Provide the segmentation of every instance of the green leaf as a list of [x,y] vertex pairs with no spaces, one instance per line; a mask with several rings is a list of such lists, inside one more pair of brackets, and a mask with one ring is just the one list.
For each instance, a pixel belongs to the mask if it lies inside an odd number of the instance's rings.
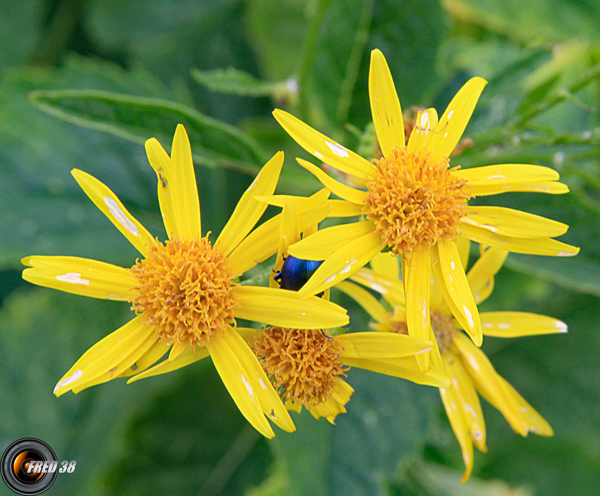
[[278,89],[283,83],[277,83],[259,80],[247,72],[230,67],[224,70],[222,69],[203,71],[196,69],[192,69],[192,75],[196,81],[213,91],[238,95],[256,97],[267,96],[274,97]]
[[105,131],[141,144],[151,137],[155,137],[165,145],[171,142],[175,127],[180,123],[185,126],[189,136],[195,160],[201,165],[212,167],[224,167],[255,174],[265,161],[264,153],[253,140],[234,127],[206,116],[186,106],[160,99],[138,97],[99,91],[64,90],[66,91],[37,91],[30,94],[31,101],[39,108],[59,118],[90,128]]

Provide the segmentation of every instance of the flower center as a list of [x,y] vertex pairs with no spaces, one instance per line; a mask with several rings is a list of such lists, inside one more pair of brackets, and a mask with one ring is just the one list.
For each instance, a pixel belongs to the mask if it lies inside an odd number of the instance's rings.
[[345,376],[348,369],[343,367],[339,360],[339,356],[343,351],[342,346],[335,340],[323,334],[320,330],[300,329],[292,329],[277,327],[265,327],[262,333],[254,337],[252,347],[275,388],[279,390],[284,400],[301,404],[308,408],[324,402],[333,393],[335,384]]
[[179,239],[175,237],[163,244],[159,243],[152,246],[146,258],[136,263],[130,270],[139,283],[134,289],[137,293],[131,300],[133,310],[144,317],[147,324],[155,326],[160,340],[171,344],[175,342],[188,343],[193,347],[197,345],[204,345],[214,332],[223,330],[228,326],[235,323],[234,308],[239,304],[233,290],[238,284],[232,280],[236,277],[229,272],[226,259],[221,252],[212,247],[207,237],[196,240]]
[[364,211],[368,218],[374,221],[383,243],[390,247],[395,255],[409,252],[416,247],[427,249],[443,237],[455,240],[460,219],[467,214],[466,203],[470,195],[467,181],[454,177],[448,167],[449,161],[446,157],[436,164],[430,158],[430,154],[425,148],[417,153],[408,152],[405,147],[396,147],[389,159],[383,158],[377,160],[373,178],[367,184],[368,192],[366,196]]
[[453,325],[451,317],[438,312],[433,311],[430,315],[432,328],[441,354],[443,355],[450,350],[453,338],[457,331]]
[[[457,331],[456,330],[450,317],[435,311],[430,312],[431,326],[433,331],[441,354],[443,355],[450,350],[453,338]],[[408,335],[408,327],[405,321],[394,322],[392,332]]]

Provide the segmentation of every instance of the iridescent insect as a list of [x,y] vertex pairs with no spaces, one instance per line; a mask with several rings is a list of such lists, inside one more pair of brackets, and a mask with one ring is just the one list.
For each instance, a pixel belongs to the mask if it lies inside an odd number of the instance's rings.
[[295,291],[299,291],[324,261],[316,261],[299,259],[290,255],[288,255],[284,260],[282,268],[274,277],[275,281],[279,283],[280,288]]

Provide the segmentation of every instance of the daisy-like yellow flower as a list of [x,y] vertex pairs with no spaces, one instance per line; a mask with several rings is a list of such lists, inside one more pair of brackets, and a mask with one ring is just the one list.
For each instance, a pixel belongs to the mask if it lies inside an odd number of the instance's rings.
[[[422,339],[431,339],[429,282],[432,270],[455,317],[478,346],[482,343],[481,325],[476,306],[458,257],[457,238],[462,237],[487,245],[515,252],[555,256],[570,256],[578,253],[579,249],[552,239],[567,232],[567,225],[538,216],[506,208],[468,206],[469,198],[515,191],[543,192],[553,194],[566,193],[569,189],[558,181],[559,173],[546,167],[518,164],[503,164],[463,170],[449,167],[449,158],[460,139],[486,82],[478,77],[472,78],[457,93],[440,119],[434,108],[419,112],[416,124],[406,144],[402,111],[386,60],[380,50],[373,50],[369,78],[370,105],[377,137],[383,156],[371,162],[316,131],[288,113],[276,109],[274,116],[297,143],[314,156],[341,171],[366,182],[366,191],[340,183],[309,162],[298,159],[299,163],[311,172],[332,192],[349,203],[357,216],[365,216],[366,220],[325,229],[289,248],[296,258],[325,261],[299,293],[301,297],[319,292],[347,278],[384,249],[402,258],[403,283],[406,295],[407,322],[410,335]],[[429,354],[421,354],[418,361],[424,370],[429,366]]]
[[[351,366],[370,370],[432,386],[447,387],[450,381],[444,374],[433,368],[423,373],[412,356],[432,349],[433,343],[404,335],[385,332],[351,332],[341,335],[329,336],[329,329],[306,329],[294,327],[268,326],[259,331],[248,329],[238,329],[253,349],[263,368],[282,397],[288,410],[300,412],[304,406],[316,418],[325,417],[333,424],[337,415],[346,412],[345,406],[354,390],[344,379],[346,370]],[[281,271],[289,245],[299,241],[303,232],[305,238],[317,231],[316,224],[304,230],[296,209],[300,204],[296,198],[296,204],[285,201],[281,217],[279,249],[274,271],[270,280],[270,287],[280,287],[274,274]],[[326,190],[318,193],[325,200],[330,193]],[[329,289],[322,298],[329,299]]]
[[[473,467],[473,444],[481,451],[486,452],[486,429],[477,392],[501,412],[514,430],[525,437],[530,432],[545,436],[553,436],[552,428],[493,367],[486,355],[460,330],[461,326],[445,303],[438,285],[434,283],[431,288],[432,294],[431,324],[438,344],[439,353],[432,353],[432,365],[445,371],[451,380],[450,388],[440,388],[440,394],[452,428],[460,445],[466,469],[462,479],[464,483],[469,477]],[[380,293],[392,308],[394,312],[389,312],[366,291],[347,280],[337,286],[357,300],[369,313],[375,321],[374,328],[382,332],[407,333],[407,309],[402,285],[394,272],[398,274],[397,262],[386,254],[380,254],[371,261],[372,269],[363,268],[354,275],[352,279]],[[480,316],[484,335],[506,338],[568,332],[566,324],[554,318],[525,312],[482,312]],[[508,251],[493,247],[487,249],[468,272],[467,279],[477,304],[483,301],[491,294],[494,284],[494,276],[505,260]],[[468,242],[467,249],[461,249],[463,262],[465,267],[468,259]]]
[[[27,267],[22,277],[32,283],[90,297],[128,301],[136,315],[131,321],[90,348],[59,381],[54,392],[58,396],[70,390],[76,393],[85,388],[117,378],[135,375],[132,380],[175,370],[210,355],[223,381],[242,413],[257,430],[267,437],[273,437],[274,433],[266,417],[288,432],[295,429],[290,417],[250,348],[236,330],[236,318],[242,318],[274,325],[296,327],[317,327],[345,325],[348,321],[345,309],[316,297],[299,304],[296,292],[241,285],[237,278],[276,251],[279,228],[279,215],[252,231],[267,205],[253,199],[253,194],[272,195],[283,164],[283,153],[279,152],[265,165],[239,202],[233,214],[214,244],[201,233],[200,207],[189,139],[182,125],[176,129],[170,158],[155,138],[145,142],[148,158],[157,175],[159,203],[169,239],[164,243],[157,240],[132,216],[109,188],[83,171],[74,170],[73,175],[88,196],[143,256],[129,269],[83,258],[32,256],[22,260]],[[324,217],[327,211],[319,202],[309,199],[299,207],[298,222],[301,229],[306,229]],[[168,358],[151,368],[168,352]]]

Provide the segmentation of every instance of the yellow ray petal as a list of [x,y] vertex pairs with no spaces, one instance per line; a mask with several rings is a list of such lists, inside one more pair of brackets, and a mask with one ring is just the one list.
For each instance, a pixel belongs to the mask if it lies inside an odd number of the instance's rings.
[[370,261],[370,265],[374,273],[392,278],[400,276],[400,267],[399,258],[390,252],[385,253],[379,253]]
[[232,329],[225,331],[225,339],[230,349],[234,352],[247,374],[247,378],[250,382],[259,399],[263,413],[282,429],[288,432],[295,432],[295,427],[286,409],[279,396],[274,389],[256,357],[249,346],[239,334]]
[[154,137],[145,142],[146,153],[151,166],[157,174],[158,184],[158,196],[160,208],[167,235],[171,238],[173,234],[178,235],[176,220],[173,212],[172,199],[173,196],[170,183],[171,177],[171,159],[160,143]]
[[528,238],[555,237],[562,235],[568,230],[568,225],[547,218],[513,209],[498,207],[485,207],[468,207],[468,211],[467,215],[461,219],[461,222],[478,227],[487,231],[510,237]]
[[251,344],[253,337],[259,334],[261,331],[251,328],[236,327],[235,330],[248,344]]
[[353,298],[371,317],[371,318],[377,322],[383,322],[389,319],[389,313],[374,296],[364,289],[348,281],[343,281],[334,286]]
[[346,413],[346,410],[343,404],[341,404],[332,397],[331,396],[326,399],[326,401],[310,407],[311,408],[307,408],[316,420],[322,417],[326,418],[331,424],[335,424],[335,419],[338,414]]
[[483,302],[492,292],[494,285],[494,276],[501,268],[509,252],[495,247],[489,247],[473,266],[467,275],[467,279],[476,304]]
[[195,352],[191,347],[187,347],[172,360],[167,359],[152,367],[136,375],[128,380],[128,384],[144,378],[155,376],[174,371],[207,357],[209,354],[207,347],[196,347]]
[[265,164],[252,183],[242,196],[229,220],[221,232],[217,240],[225,254],[229,254],[251,230],[256,224],[266,209],[267,205],[263,202],[258,201],[253,198],[254,195],[272,195],[274,191],[283,165],[284,157],[284,152],[278,152]]
[[473,241],[486,245],[493,246],[516,253],[552,256],[573,256],[580,252],[578,248],[547,237],[537,238],[521,238],[505,236],[474,226],[462,223],[459,227],[459,232],[464,236]]
[[465,418],[463,409],[457,393],[453,387],[446,389],[440,389],[440,395],[453,431],[461,447],[463,461],[466,468],[461,480],[464,484],[467,481],[471,474],[473,466],[473,446],[468,426]]
[[362,268],[355,273],[351,278],[352,280],[370,288],[375,291],[381,294],[388,303],[393,307],[404,306],[405,302],[404,288],[400,279],[396,276],[385,276],[381,274],[376,274],[371,270],[367,268]]
[[499,379],[505,389],[506,393],[512,396],[519,406],[519,410],[528,431],[543,436],[553,436],[554,433],[552,428],[546,420],[515,390],[513,386],[500,376]]
[[[430,255],[429,250],[415,248],[411,253],[404,255],[402,260],[403,264],[402,268],[405,288],[406,308],[406,321],[408,328],[409,335],[420,340],[427,340],[430,335]],[[430,367],[430,358],[427,352],[416,357],[417,362],[424,372]]]
[[323,185],[336,195],[345,200],[358,205],[363,205],[366,194],[365,192],[348,186],[339,182],[314,165],[307,161],[299,158],[296,160],[300,165],[316,176]]
[[434,263],[434,273],[442,289],[446,301],[454,316],[476,345],[481,347],[482,339],[481,324],[478,310],[461,263],[456,244],[450,240],[440,239],[432,249],[434,254],[437,250],[438,263]]
[[432,108],[418,112],[414,127],[409,138],[407,146],[407,151],[411,153],[418,153],[423,148],[425,139],[436,126],[438,121],[437,111]]
[[489,402],[501,412],[514,430],[525,437],[527,430],[520,415],[519,406],[513,397],[507,394],[499,379],[500,377],[497,373],[487,357],[480,349],[474,346],[467,336],[461,333],[456,333],[453,342],[453,349],[460,354],[464,366],[474,381],[479,393]]
[[83,383],[88,382],[117,367],[122,363],[122,355],[134,349],[145,340],[156,341],[154,328],[144,325],[140,316],[132,320],[97,343],[84,353],[81,357],[59,381],[55,387],[54,394],[59,396]]
[[538,183],[523,185],[517,185],[510,188],[510,191],[519,192],[532,192],[536,193],[557,194],[565,194],[569,192],[569,188],[566,184],[558,182],[541,182],[543,183]]
[[246,369],[236,354],[237,349],[232,349],[226,337],[226,333],[215,333],[207,346],[214,364],[227,389],[244,417],[265,437],[271,438],[275,435],[263,412],[257,388],[258,382],[253,369]]
[[457,237],[457,247],[462,265],[465,272],[467,271],[470,253],[470,240],[461,236]]
[[341,379],[335,384],[331,397],[337,401],[342,405],[345,405],[349,401],[352,394],[353,394],[354,390],[348,383]]
[[568,332],[567,325],[561,321],[550,317],[532,313],[520,312],[485,312],[480,314],[482,325],[484,335],[499,337],[516,337],[560,333],[564,333]]
[[277,257],[269,278],[269,287],[274,288],[280,288],[279,284],[275,279],[276,275],[283,269],[284,257],[288,252],[289,246],[300,241],[299,217],[292,203],[289,202],[283,206],[279,232],[279,243]]
[[535,191],[551,193],[567,193],[566,185],[558,186],[550,186],[559,180],[559,174],[554,170],[547,167],[525,164],[500,164],[466,169],[453,169],[450,174],[462,179],[466,179],[473,195],[480,196],[498,194],[510,191]]
[[430,350],[433,346],[433,342],[412,338],[403,334],[380,332],[353,332],[336,336],[334,339],[344,347],[341,357],[371,359],[405,357]]
[[486,431],[484,419],[478,395],[472,380],[463,366],[460,359],[451,353],[446,355],[446,372],[450,376],[452,383],[452,387],[462,407],[463,417],[468,427],[472,439],[479,450],[486,452]]
[[93,260],[75,257],[54,256],[50,257],[40,256],[33,256],[22,259],[22,263],[30,268],[24,270],[23,278],[31,283],[75,294],[97,298],[125,301],[135,293],[131,290],[137,283],[129,270],[110,264]]
[[352,151],[347,149],[333,140],[315,130],[295,117],[286,112],[276,109],[273,113],[274,117],[290,136],[302,147],[308,152],[316,157],[320,160],[348,174],[363,179],[367,177],[372,173],[373,167],[367,160]]
[[234,290],[240,306],[236,309],[236,317],[272,325],[291,328],[305,329],[339,327],[349,322],[345,309],[333,303],[317,297],[310,297],[300,300],[296,292],[287,290],[262,287],[240,286]]
[[[259,263],[267,259],[277,251],[279,234],[279,228],[282,214],[278,214],[254,230],[240,243],[228,258],[232,273],[236,274],[240,274],[245,272]],[[310,210],[302,210],[298,207],[299,228],[302,233],[325,218],[329,212],[331,207],[324,204],[322,207],[317,207]]]
[[433,131],[425,138],[424,145],[431,153],[431,160],[436,163],[449,156],[459,142],[466,127],[481,93],[487,83],[483,78],[475,77],[469,80],[458,92],[452,100]]
[[184,341],[183,342],[177,341],[176,341],[172,344],[168,358],[169,362],[174,360],[188,347],[188,343]]
[[327,204],[332,206],[332,209],[328,217],[351,217],[358,216],[362,215],[362,205],[360,205],[342,200],[337,200],[333,199],[327,201]]
[[404,122],[400,103],[388,65],[381,51],[376,49],[371,52],[371,59],[369,77],[369,91],[371,111],[378,141],[384,157],[389,158],[393,149],[397,146],[404,148],[405,144]]
[[307,260],[324,260],[353,240],[375,231],[375,227],[373,221],[360,221],[356,222],[330,227],[317,232],[293,245],[289,247],[289,253],[295,257]]
[[449,387],[451,383],[447,376],[431,366],[427,372],[421,371],[414,357],[410,357],[379,359],[348,358],[340,357],[340,360],[346,365],[371,371],[382,374],[405,379],[420,384],[444,388]]
[[179,124],[176,129],[173,141],[171,156],[171,202],[179,236],[191,239],[199,238],[201,234],[200,206],[190,143],[188,136],[183,125]]
[[148,253],[149,247],[156,242],[149,232],[130,214],[117,197],[108,187],[92,176],[78,169],[73,169],[72,174],[83,190],[94,203],[132,244],[138,251],[144,255]]
[[168,344],[164,342],[156,341],[148,351],[144,355],[137,359],[133,367],[122,373],[120,377],[128,377],[133,375],[140,374],[145,371],[161,359],[168,352],[169,348]]
[[346,245],[335,252],[324,261],[298,293],[301,298],[312,294],[316,294],[342,281],[347,278],[370,261],[370,259],[382,249],[381,237],[378,233],[373,231],[349,242]]

